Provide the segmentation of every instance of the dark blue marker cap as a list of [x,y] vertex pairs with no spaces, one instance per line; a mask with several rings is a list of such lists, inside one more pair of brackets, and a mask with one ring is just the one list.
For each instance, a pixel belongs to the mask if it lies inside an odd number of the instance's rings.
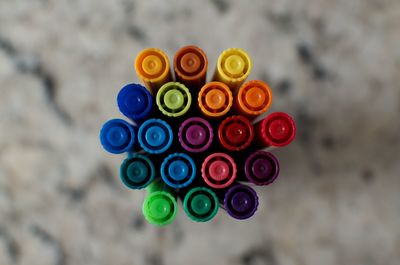
[[109,152],[115,154],[119,154],[125,152],[131,151],[135,143],[135,134],[133,126],[127,122],[121,119],[113,119],[106,122],[102,127],[100,131],[100,141],[104,149]]
[[148,90],[143,86],[139,84],[128,84],[122,88],[118,94],[117,99],[117,103],[120,111],[127,117],[135,121],[143,120],[149,116],[152,110],[153,100],[152,96]]
[[165,183],[169,186],[173,188],[182,188],[188,186],[194,180],[196,173],[196,167],[194,162],[192,158],[187,155],[183,153],[175,153],[166,157],[163,162],[161,166],[161,176]]
[[153,162],[147,157],[143,155],[139,154],[133,154],[133,155],[125,159],[122,163],[120,167],[120,177],[123,183],[128,187],[132,189],[141,189],[146,187],[154,180],[155,176],[155,168]]
[[173,138],[173,133],[171,128],[169,124],[163,120],[157,119],[149,119],[142,124],[139,128],[138,136],[138,140],[141,147],[147,152],[153,154],[159,154],[164,152],[171,146]]

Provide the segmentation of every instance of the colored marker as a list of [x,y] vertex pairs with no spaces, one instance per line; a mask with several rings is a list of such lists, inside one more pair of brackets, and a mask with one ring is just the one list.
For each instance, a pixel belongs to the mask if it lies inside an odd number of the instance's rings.
[[219,204],[218,199],[215,193],[211,189],[203,187],[195,187],[190,190],[184,197],[183,206],[185,212],[190,219],[197,222],[206,222],[214,218],[217,213],[219,208]]
[[255,190],[250,187],[246,185],[241,184],[237,184],[227,189],[229,190],[225,193],[224,200],[224,207],[229,215],[236,219],[242,220],[247,219],[254,215],[257,210],[259,202],[257,194]]
[[191,95],[188,89],[183,84],[176,82],[168,82],[161,87],[157,93],[156,98],[156,102],[159,109],[163,114],[169,117],[179,117],[187,113],[190,108],[192,99]]
[[268,85],[264,82],[259,80],[252,80],[245,83],[239,88],[238,93],[235,98],[235,107],[239,113],[251,119],[255,118],[259,115],[267,111],[270,106],[272,102],[272,94],[271,90]]
[[192,91],[200,89],[204,85],[206,81],[206,75],[207,71],[208,63],[207,57],[203,50],[196,46],[191,45],[183,47],[176,52],[174,59],[174,68],[176,80],[177,81],[183,84],[187,87]]
[[135,69],[138,76],[148,89],[150,90],[154,95],[157,91],[163,84],[172,80],[172,77],[170,69],[170,64],[167,56],[164,52],[159,49],[153,48],[148,48],[141,51],[137,56],[135,60]]
[[181,145],[184,149],[190,152],[196,153],[203,152],[209,148],[212,143],[214,134],[211,126],[209,122],[204,119],[197,117],[193,117],[184,121],[179,128],[178,138]]
[[244,149],[248,147],[252,143],[254,136],[254,131],[253,126],[250,121],[246,118],[242,116],[230,116],[222,121],[218,129],[218,134],[219,140],[222,146],[227,149],[231,151],[239,151]]
[[100,131],[100,141],[104,149],[109,152],[114,154],[118,154],[130,151],[133,149],[135,142],[135,137],[136,137],[133,125],[132,125],[125,121],[121,119],[113,119],[106,122],[102,127]]
[[147,152],[153,154],[159,154],[164,152],[168,150],[172,144],[173,138],[173,133],[171,128],[169,124],[163,120],[157,119],[150,119],[145,122],[139,127],[138,138],[139,143],[142,148]]
[[204,85],[201,89],[198,95],[198,104],[200,109],[203,114],[211,118],[220,117],[228,113],[232,105],[233,99],[232,94],[229,88],[226,84],[219,82],[209,82]]
[[256,151],[246,158],[244,168],[245,175],[248,180],[256,185],[268,185],[275,181],[279,174],[280,169],[278,160],[272,153],[264,151]]
[[135,121],[140,121],[148,117],[152,110],[153,100],[152,96],[148,90],[143,86],[139,84],[128,84],[121,89],[118,94],[117,98],[117,102],[120,112],[129,118]]
[[174,193],[169,189],[161,182],[154,182],[147,187],[148,194],[145,199],[142,208],[143,214],[146,220],[150,223],[159,226],[163,226],[168,224],[172,222],[175,218],[177,213],[178,207],[176,197]]
[[153,162],[147,157],[143,155],[139,154],[134,154],[124,160],[120,167],[120,177],[122,181],[128,188],[135,189],[140,189],[144,188],[150,184],[154,180],[155,176],[155,168]]
[[213,153],[206,158],[202,164],[201,173],[204,180],[206,184],[213,188],[220,189],[225,188],[232,184],[236,177],[237,170],[236,165],[233,159],[229,155],[222,153]]
[[183,153],[173,153],[165,158],[161,166],[161,176],[165,183],[169,186],[173,188],[182,188],[188,186],[194,180],[196,173],[196,167],[195,163],[192,158],[187,155]]
[[232,90],[232,91],[236,91],[247,78],[250,72],[252,67],[252,63],[250,58],[248,54],[244,50],[236,48],[231,48],[223,51],[218,58],[216,69],[214,75],[213,80],[222,82],[228,85]]
[[255,138],[258,144],[262,145],[264,147],[270,147],[268,146],[277,147],[281,147],[285,146],[289,144],[294,140],[296,133],[296,126],[294,121],[292,117],[285,113],[281,112],[276,112],[267,116],[267,117],[255,124]]

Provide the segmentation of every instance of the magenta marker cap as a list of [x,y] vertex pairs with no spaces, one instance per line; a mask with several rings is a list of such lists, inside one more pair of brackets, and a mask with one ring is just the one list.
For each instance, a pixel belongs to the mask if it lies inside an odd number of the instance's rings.
[[279,174],[280,169],[278,160],[272,153],[264,151],[257,151],[248,156],[245,162],[244,169],[246,178],[251,182],[257,185],[268,185],[275,181]]
[[236,219],[242,220],[247,219],[254,215],[257,210],[259,204],[258,199],[257,193],[250,187],[242,184],[238,184],[229,188],[224,197],[224,207],[228,214]]
[[209,122],[204,119],[198,117],[194,117],[186,120],[180,126],[178,135],[179,141],[184,149],[190,152],[199,153],[197,152],[202,152],[208,149],[212,143],[214,134],[211,126]]

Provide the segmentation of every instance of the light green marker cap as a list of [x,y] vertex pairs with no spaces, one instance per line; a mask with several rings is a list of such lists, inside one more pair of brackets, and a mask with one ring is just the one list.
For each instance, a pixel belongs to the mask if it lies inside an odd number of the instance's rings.
[[156,97],[156,103],[160,111],[165,115],[171,117],[178,117],[184,115],[189,109],[191,105],[192,98],[190,93],[187,87],[182,84],[178,82],[168,82],[161,87],[158,91]]
[[178,207],[176,199],[169,192],[163,191],[155,191],[146,196],[144,201],[142,211],[143,209],[143,214],[146,220],[150,223],[158,226],[162,226],[166,225],[170,223],[175,219],[177,212]]
[[219,207],[218,199],[215,193],[211,190],[207,188],[202,187],[198,187],[190,190],[186,195],[184,199],[184,210],[185,212],[191,220],[199,222],[205,222],[211,220],[217,214]]

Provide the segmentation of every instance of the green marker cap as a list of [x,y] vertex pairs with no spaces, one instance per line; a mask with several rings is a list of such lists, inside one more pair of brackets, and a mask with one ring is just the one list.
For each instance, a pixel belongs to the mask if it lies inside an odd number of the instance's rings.
[[182,84],[178,82],[168,82],[161,87],[158,91],[156,97],[156,103],[160,111],[165,115],[171,117],[178,117],[184,115],[189,109],[191,105],[192,98],[190,93],[187,87]]
[[178,207],[176,199],[169,192],[163,191],[154,191],[147,196],[144,201],[142,211],[143,209],[143,214],[146,220],[150,223],[155,225],[160,226],[166,225],[170,223],[175,219],[177,212]]
[[217,214],[219,207],[218,199],[215,193],[211,190],[207,188],[203,187],[198,187],[190,190],[186,195],[184,199],[184,203],[183,204],[185,212],[191,220],[199,222],[205,222],[210,220]]

